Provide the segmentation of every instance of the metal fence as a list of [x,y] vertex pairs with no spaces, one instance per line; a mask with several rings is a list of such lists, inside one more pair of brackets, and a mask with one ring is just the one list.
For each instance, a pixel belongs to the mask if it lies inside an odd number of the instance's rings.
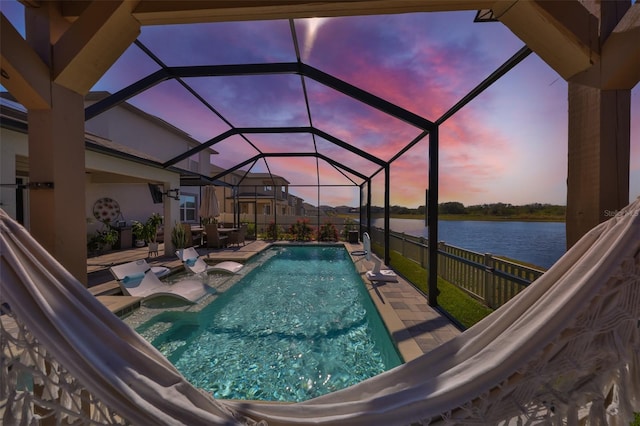
[[[495,309],[511,299],[528,285],[545,272],[541,270],[528,267],[488,254],[482,254],[446,244],[445,242],[438,242],[438,275],[445,280],[465,291],[488,306]],[[428,269],[429,249],[428,239],[390,231],[390,250],[398,252],[404,257],[419,263],[423,268]],[[371,237],[374,242],[383,245],[384,236],[382,228],[372,228]]]

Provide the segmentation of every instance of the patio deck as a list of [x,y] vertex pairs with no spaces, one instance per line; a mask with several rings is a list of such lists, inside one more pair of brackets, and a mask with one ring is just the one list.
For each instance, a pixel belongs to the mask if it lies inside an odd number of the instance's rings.
[[[372,267],[362,256],[352,255],[356,267],[366,283],[369,291],[389,331],[405,361],[411,360],[453,338],[461,332],[449,319],[428,305],[426,298],[409,283],[399,276],[397,282],[387,282],[371,283],[365,277],[366,271]],[[140,306],[140,298],[121,295],[118,285],[109,272],[108,268],[113,265],[141,259],[146,259],[151,266],[161,266],[173,269],[182,269],[182,263],[174,256],[166,256],[148,257],[148,249],[145,247],[111,252],[100,256],[89,258],[87,264],[89,290],[116,315],[124,315]],[[197,248],[201,255],[206,255],[215,262],[230,260],[244,262],[269,246],[269,241],[247,241],[245,246],[217,249]],[[344,243],[350,253],[363,249],[362,244]],[[160,254],[164,250],[161,243]]]

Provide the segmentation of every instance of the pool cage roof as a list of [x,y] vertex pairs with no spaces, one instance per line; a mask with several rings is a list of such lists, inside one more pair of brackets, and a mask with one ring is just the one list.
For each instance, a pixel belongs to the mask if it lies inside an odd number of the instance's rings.
[[[476,74],[467,76],[452,91],[460,94],[459,100],[448,108],[436,105],[427,109],[428,101],[411,102],[421,98],[421,88],[395,86],[401,93],[386,90],[376,79],[378,68],[389,68],[389,63],[397,58],[392,46],[382,55],[375,55],[361,40],[327,36],[328,32],[340,32],[346,27],[357,28],[361,37],[378,37],[371,44],[389,42],[379,28],[363,29],[372,17],[339,18],[215,23],[142,27],[141,35],[93,88],[112,93],[85,109],[87,121],[125,101],[185,132],[201,144],[196,147],[160,160],[160,167],[171,168],[209,148],[215,150],[211,162],[223,170],[213,176],[201,176],[185,170],[182,185],[230,185],[221,179],[230,173],[239,172],[242,178],[234,184],[240,187],[247,173],[263,173],[275,184],[277,175],[289,181],[293,190],[311,188],[317,192],[318,207],[326,194],[336,195],[344,188],[358,189],[361,215],[365,222],[371,217],[372,183],[375,179],[382,194],[385,214],[385,248],[389,247],[389,212],[392,170],[396,164],[401,168],[413,167],[417,179],[423,181],[422,192],[431,187],[427,202],[429,240],[437,242],[438,127],[532,52],[525,46],[506,59],[494,57],[478,64]],[[439,70],[425,58],[425,64],[409,64],[437,74]],[[486,26],[472,22],[491,21],[478,15],[465,15],[471,25]],[[407,156],[423,159],[424,168],[402,160]],[[433,13],[418,14],[433,19]],[[403,184],[394,181],[393,189]],[[389,263],[388,248],[384,260]]]

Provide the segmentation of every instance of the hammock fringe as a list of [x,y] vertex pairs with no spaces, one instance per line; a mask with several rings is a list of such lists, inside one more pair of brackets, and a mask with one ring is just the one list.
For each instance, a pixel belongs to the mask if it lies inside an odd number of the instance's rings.
[[26,230],[0,209],[0,308],[3,312],[0,328],[0,406],[4,406],[3,425],[38,425],[43,418],[55,419],[56,424],[107,425],[331,425],[350,426],[506,424],[529,425],[628,425],[640,406],[640,198],[606,222],[592,229],[546,273],[506,304],[469,330],[421,357],[354,386],[301,403],[279,404],[217,400],[187,382],[163,355],[111,313],[31,237]]

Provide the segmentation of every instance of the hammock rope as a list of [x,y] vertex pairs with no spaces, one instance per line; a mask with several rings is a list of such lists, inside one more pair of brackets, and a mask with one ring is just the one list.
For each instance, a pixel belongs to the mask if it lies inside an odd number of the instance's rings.
[[0,209],[0,296],[3,312],[0,330],[0,414],[4,425],[34,425],[47,418],[66,423],[93,425],[308,425],[395,425],[544,424],[627,425],[640,405],[640,198],[606,222],[591,230],[541,277],[505,305],[467,331],[421,357],[351,387],[304,402],[292,404],[218,400],[190,384],[163,355],[109,311],[31,237],[26,230]]

